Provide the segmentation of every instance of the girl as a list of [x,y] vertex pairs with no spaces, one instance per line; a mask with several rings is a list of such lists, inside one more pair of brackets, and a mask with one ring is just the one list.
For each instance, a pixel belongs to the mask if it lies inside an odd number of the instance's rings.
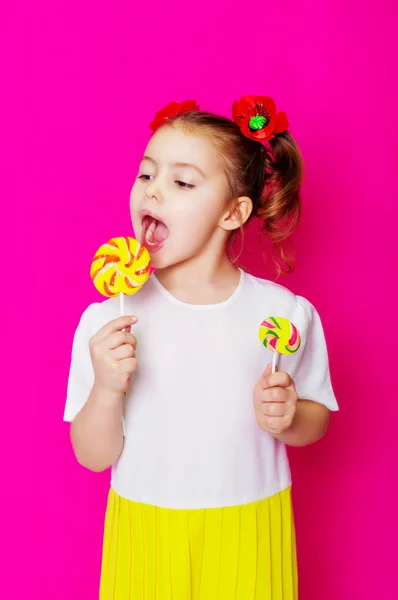
[[[171,104],[157,114],[151,126],[154,133],[146,149],[131,195],[131,213],[134,230],[150,251],[155,272],[138,294],[126,298],[127,317],[118,317],[119,301],[115,298],[86,308],[74,337],[65,419],[72,422],[71,439],[78,462],[96,472],[113,466],[105,529],[100,599],[125,600],[297,600],[297,578],[289,467],[285,445],[302,446],[318,441],[327,431],[330,410],[338,409],[330,380],[326,345],[319,316],[311,303],[274,283],[251,276],[231,263],[228,251],[233,235],[254,217],[261,219],[281,261],[292,267],[282,245],[298,221],[302,162],[284,113],[276,113],[274,101],[266,97],[246,97],[233,106],[233,121],[203,112],[192,102]],[[301,333],[302,346],[295,355],[281,358],[278,371],[272,374],[266,351],[256,336],[260,322],[272,314],[290,319]]]

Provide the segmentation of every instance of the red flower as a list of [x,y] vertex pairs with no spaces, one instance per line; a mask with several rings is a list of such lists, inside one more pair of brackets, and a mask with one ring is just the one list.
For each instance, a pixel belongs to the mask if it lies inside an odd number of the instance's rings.
[[156,113],[153,121],[151,122],[150,127],[152,130],[154,132],[170,118],[190,112],[198,111],[200,108],[194,100],[189,100],[180,103],[175,101],[170,103],[165,107]]
[[263,142],[269,141],[277,134],[287,130],[289,123],[285,112],[276,113],[276,103],[270,97],[252,96],[245,96],[238,102],[234,102],[232,110],[233,114],[233,119],[239,126],[244,135],[256,141]]

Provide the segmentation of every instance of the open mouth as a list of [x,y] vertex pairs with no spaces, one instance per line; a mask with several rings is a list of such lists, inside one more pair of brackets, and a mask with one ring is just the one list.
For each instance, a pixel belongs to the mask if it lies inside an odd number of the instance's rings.
[[142,231],[141,240],[142,244],[146,246],[151,253],[156,252],[162,248],[169,234],[169,231],[165,223],[156,216],[145,212],[141,214],[142,224]]

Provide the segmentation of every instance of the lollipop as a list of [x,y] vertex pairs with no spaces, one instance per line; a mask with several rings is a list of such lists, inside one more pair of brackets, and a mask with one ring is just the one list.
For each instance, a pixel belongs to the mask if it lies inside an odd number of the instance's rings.
[[274,353],[272,367],[273,374],[276,369],[278,358],[280,354],[288,355],[293,354],[299,349],[301,341],[299,332],[293,323],[282,317],[269,317],[262,322],[259,331],[259,338],[264,346]]
[[150,257],[146,248],[133,238],[125,236],[111,239],[100,247],[96,253],[92,261],[90,273],[93,282],[98,291],[105,296],[112,297],[119,295],[120,301],[121,315],[124,315],[124,296],[134,294],[139,291],[148,278],[150,273]]

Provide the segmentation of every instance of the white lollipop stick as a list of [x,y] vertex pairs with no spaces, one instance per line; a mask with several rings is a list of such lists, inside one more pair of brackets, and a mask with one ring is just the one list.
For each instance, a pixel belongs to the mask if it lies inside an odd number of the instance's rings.
[[[125,297],[124,293],[121,292],[119,295],[120,305],[120,316],[125,316]],[[122,330],[125,331],[125,329]]]
[[[123,436],[125,436],[125,418],[126,400],[127,394],[128,393],[124,392],[124,397],[122,405],[122,428]],[[125,314],[125,303],[124,301],[125,297],[124,293],[121,292],[119,295],[120,305],[120,316],[124,316]],[[126,331],[124,327],[123,331]]]
[[124,316],[125,314],[125,310],[124,295],[125,297],[124,293],[121,292],[119,295],[120,303],[120,316]]
[[275,373],[278,366],[279,357],[279,353],[275,353],[277,352],[273,353],[272,369],[272,373]]

